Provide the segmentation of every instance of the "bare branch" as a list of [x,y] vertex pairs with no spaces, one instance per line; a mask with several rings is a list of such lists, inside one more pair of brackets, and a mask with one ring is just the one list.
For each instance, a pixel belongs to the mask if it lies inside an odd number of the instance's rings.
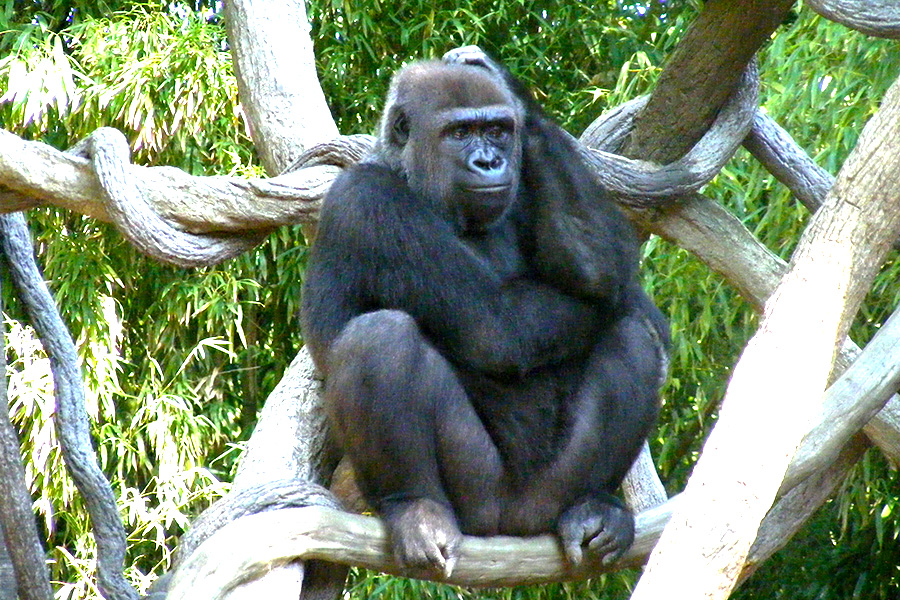
[[318,80],[309,23],[303,1],[263,0],[229,0],[226,5],[226,26],[241,99],[255,145],[265,168],[270,175],[282,172],[304,149],[336,137],[338,132]]
[[[144,199],[154,212],[184,231],[195,233],[212,233],[253,231],[290,224],[316,222],[321,200],[340,168],[327,165],[316,165],[272,179],[245,179],[217,176],[196,178],[174,167],[148,167],[129,165],[126,170],[127,176],[142,192]],[[43,143],[24,140],[0,129],[0,213],[13,212],[31,206],[50,204],[108,222],[113,221],[103,200],[104,193],[88,160],[61,152]],[[22,199],[31,199],[26,207]]]
[[56,402],[55,424],[65,464],[83,498],[89,512],[97,546],[98,586],[107,600],[137,600],[137,593],[123,576],[126,538],[112,489],[99,467],[93,450],[89,422],[85,408],[84,390],[74,343],[38,270],[24,217],[20,214],[0,216],[0,240],[14,281],[32,324],[38,334],[51,362]]
[[834,177],[812,160],[784,129],[761,111],[758,110],[750,133],[744,141],[745,148],[781,182],[785,185],[812,214],[821,206],[834,182]]
[[627,156],[665,164],[675,161],[687,153],[708,130],[722,107],[736,88],[746,68],[758,50],[770,37],[794,4],[794,0],[709,0],[668,60],[647,106],[636,121],[635,128],[622,153]]
[[[0,543],[4,566],[11,564],[13,568],[13,582],[8,586],[10,594],[0,592],[0,597],[17,597],[21,600],[49,600],[53,597],[45,555],[35,522],[31,496],[27,485],[18,435],[10,419],[6,380],[6,355],[4,326],[0,321],[0,487],[3,491],[0,495]],[[0,216],[0,236],[4,227],[3,222],[13,217]],[[0,576],[0,589],[9,583]],[[2,315],[2,295],[0,295],[0,315]],[[0,256],[5,253],[0,243]]]
[[[316,507],[307,507],[263,513],[243,518],[224,527],[200,547],[175,575],[168,600],[223,598],[228,590],[240,583],[258,576],[273,566],[298,557],[326,559],[398,575],[429,578],[429,573],[411,573],[403,569],[392,556],[383,524],[379,519]],[[575,569],[567,564],[555,538],[549,535],[531,538],[498,537],[484,538],[464,536],[460,549],[460,559],[452,575],[444,581],[470,587],[522,585],[589,578],[604,571],[639,564],[653,535],[661,529],[659,515],[667,514],[667,507],[638,515],[638,537],[625,558],[613,568],[586,564]]]
[[[880,109],[866,126],[858,144],[843,167],[823,209],[816,213],[794,256],[793,266],[767,304],[766,317],[736,366],[718,420],[684,493],[686,499],[664,532],[632,599],[661,597],[676,581],[687,596],[726,598],[736,581],[763,517],[774,500],[784,474],[811,418],[820,411],[825,389],[835,355],[869,283],[900,230],[900,146],[900,80],[888,92]],[[764,426],[768,441],[747,454],[746,449]]]
[[186,233],[171,226],[154,212],[145,201],[140,187],[127,171],[127,167],[130,163],[130,153],[127,141],[122,133],[113,128],[100,128],[69,151],[89,158],[102,189],[108,213],[119,230],[138,250],[159,261],[185,267],[198,267],[216,264],[244,253],[259,244],[267,236],[268,231],[223,235]]
[[717,116],[710,128],[684,156],[661,166],[651,162],[627,158],[616,153],[621,149],[633,127],[635,119],[648,102],[647,96],[629,102],[603,115],[591,124],[581,136],[580,141],[587,147],[581,155],[594,167],[601,185],[616,193],[616,200],[625,205],[643,208],[664,205],[683,195],[697,191],[709,182],[731,158],[750,130],[758,104],[758,75],[755,60],[745,71],[740,83]]
[[871,36],[887,38],[900,38],[900,7],[895,0],[808,0],[804,3],[814,11],[827,19],[831,20]]

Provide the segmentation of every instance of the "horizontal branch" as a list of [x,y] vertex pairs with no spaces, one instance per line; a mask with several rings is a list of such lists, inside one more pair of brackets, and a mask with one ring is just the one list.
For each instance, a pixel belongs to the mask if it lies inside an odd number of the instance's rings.
[[[167,600],[223,598],[226,592],[241,583],[265,573],[270,568],[298,558],[328,560],[402,576],[410,576],[436,580],[430,573],[411,573],[400,566],[390,552],[386,530],[380,519],[319,507],[306,507],[280,510],[245,517],[222,528],[201,546],[174,575]],[[443,582],[473,587],[490,587],[537,584],[555,581],[586,579],[607,570],[640,564],[654,543],[667,519],[673,499],[660,507],[640,514],[637,519],[637,538],[627,555],[612,568],[594,564],[571,567],[566,562],[555,537],[548,535],[528,538],[502,537],[484,538],[465,536],[459,548],[460,558],[452,574]]]
[[[359,566],[396,575],[434,579],[429,573],[410,573],[397,564],[390,551],[381,520],[317,506],[280,510],[243,517],[220,529],[190,554],[174,574],[168,599],[192,598],[207,599],[220,598],[232,588],[267,571],[271,567],[298,559],[318,559]],[[802,507],[808,513],[829,496],[852,462],[836,459],[860,425],[890,397],[900,375],[900,367],[892,367],[887,376],[877,367],[886,363],[900,366],[900,312],[885,325],[850,368],[826,393],[823,417],[803,441],[788,470],[786,480],[796,482],[809,475],[808,485],[797,485],[784,498],[761,528],[761,539],[750,557],[754,565],[771,553],[793,533],[802,521],[792,518],[798,511],[786,507]],[[583,579],[605,572],[643,563],[655,545],[677,502],[678,495],[661,505],[637,515],[635,543],[623,559],[611,567],[591,564],[572,569],[565,561],[555,538],[549,535],[532,538],[464,538],[457,567],[447,582],[471,587],[519,585]],[[861,396],[865,400],[850,409],[844,408]],[[845,426],[833,427],[835,419],[848,420]],[[859,457],[859,446],[847,456]]]
[[[219,176],[193,176],[173,167],[148,167],[129,165],[128,174],[142,190],[145,199],[157,214],[186,231],[196,234],[251,231],[298,223],[312,223],[317,220],[321,199],[341,169],[332,165],[319,164],[270,179],[247,179]],[[103,201],[103,190],[88,160],[59,151],[43,143],[24,140],[9,132],[0,130],[0,213],[13,212],[40,205],[54,205],[107,222],[112,220]]]

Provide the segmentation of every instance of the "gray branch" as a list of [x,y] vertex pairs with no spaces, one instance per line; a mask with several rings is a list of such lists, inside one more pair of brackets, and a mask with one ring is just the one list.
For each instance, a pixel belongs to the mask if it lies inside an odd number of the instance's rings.
[[126,546],[126,538],[112,489],[99,467],[92,446],[89,421],[86,413],[83,385],[74,344],[35,262],[30,236],[22,214],[2,215],[2,243],[14,282],[34,328],[38,334],[51,363],[56,399],[56,413],[55,424],[65,464],[84,500],[91,518],[97,550],[98,587],[107,600],[137,600],[137,593],[124,578],[123,569]]
[[144,198],[138,181],[131,177],[126,169],[130,162],[130,151],[127,141],[122,133],[112,128],[99,128],[68,152],[90,159],[106,200],[107,211],[112,220],[124,237],[141,252],[159,261],[185,267],[196,267],[216,264],[244,253],[262,242],[268,234],[268,230],[256,232],[251,231],[241,234],[216,235],[212,234],[196,235],[179,230],[162,219],[148,204]]
[[789,134],[772,119],[761,111],[757,111],[750,131],[743,143],[746,149],[779,181],[786,186],[812,214],[822,205],[835,180],[834,176],[814,162]]
[[617,201],[624,205],[642,208],[671,204],[674,199],[699,190],[711,180],[732,157],[751,129],[758,105],[758,75],[755,60],[744,73],[741,83],[721,111],[708,131],[688,153],[678,160],[662,166],[646,161],[627,158],[616,153],[621,148],[631,131],[634,119],[646,104],[648,96],[632,100],[603,115],[588,127],[580,138],[584,149],[582,154],[595,169],[599,181],[608,189],[615,193]]
[[[51,600],[52,592],[47,565],[34,517],[31,495],[27,485],[17,433],[10,419],[6,380],[5,334],[2,322],[0,322],[0,491],[0,532],[3,536],[0,540],[1,563],[4,567],[12,562],[13,578],[12,584],[0,575],[0,598],[6,600],[17,597],[23,600]],[[22,217],[0,216],[0,236],[4,237],[7,231],[15,230],[18,226],[16,222]],[[4,244],[0,244],[0,255],[5,254]],[[0,315],[2,315],[2,297],[0,297]]]
[[844,25],[850,28],[875,37],[900,39],[900,5],[894,0],[808,0],[804,3],[814,11],[825,18]]

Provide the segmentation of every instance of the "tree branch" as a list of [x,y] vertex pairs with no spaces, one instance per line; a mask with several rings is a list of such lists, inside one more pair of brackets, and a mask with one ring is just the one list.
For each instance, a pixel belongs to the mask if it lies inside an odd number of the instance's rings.
[[49,358],[53,375],[56,404],[55,424],[65,464],[85,502],[89,513],[97,547],[98,588],[107,600],[137,600],[137,593],[123,576],[126,538],[112,489],[99,467],[93,450],[89,422],[85,408],[84,391],[74,343],[41,276],[34,257],[30,236],[22,214],[0,216],[0,240],[14,281],[32,324],[39,336]]
[[[834,356],[873,276],[900,230],[900,114],[900,80],[889,91],[880,110],[866,126],[858,144],[843,167],[823,209],[816,214],[800,242],[790,270],[767,305],[765,319],[736,366],[718,420],[684,492],[685,501],[663,533],[632,599],[659,598],[677,581],[682,593],[692,597],[725,598],[734,587],[763,517],[773,503],[787,467],[813,416],[820,411]],[[764,429],[767,435],[764,445],[752,444]]]
[[269,175],[281,173],[304,149],[336,137],[338,130],[329,110],[316,73],[312,40],[304,1],[284,2],[280,0],[229,0],[226,4],[225,22],[241,99],[255,146]]
[[[272,530],[258,531],[259,521],[228,534],[241,540],[240,545],[228,545],[230,537],[210,537],[180,568],[172,587],[173,598],[196,594],[194,598],[214,598],[272,565],[299,559],[318,558],[355,565],[360,551],[367,554],[362,565],[375,570],[402,574],[384,540],[383,526],[379,520],[342,512],[322,514],[318,508],[280,511],[278,516],[272,516]],[[874,367],[879,364],[900,365],[900,315],[899,311],[876,336],[842,378],[853,385],[837,382],[826,393],[822,418],[804,439],[788,470],[786,480],[797,481],[820,466],[816,452],[839,457],[823,470],[816,472],[788,492],[769,513],[760,527],[758,538],[751,549],[743,578],[785,543],[816,508],[830,496],[867,445],[860,439],[847,443],[854,433],[847,427],[830,428],[842,407],[853,403],[861,395],[867,397],[867,410],[871,410],[891,395],[891,386]],[[639,564],[646,560],[680,500],[677,495],[660,506],[637,515],[637,533],[634,545],[622,562],[610,567],[589,566],[583,571],[566,569],[558,547],[551,536],[521,540],[510,546],[508,538],[481,538],[454,572],[452,582],[468,586],[515,585],[591,577],[606,571]],[[212,574],[214,581],[201,583],[221,560],[233,561]],[[480,561],[488,561],[493,566],[482,574]],[[245,538],[246,531],[255,531],[254,535]],[[272,442],[277,444],[281,436],[275,435]],[[198,595],[202,587],[209,596]],[[466,538],[465,547],[476,538]],[[858,423],[863,417],[849,416]],[[248,540],[262,537],[248,546]],[[524,568],[515,567],[523,561]]]
[[[340,168],[324,164],[318,164],[282,176],[269,179],[243,179],[223,176],[203,177],[192,176],[176,168],[129,165],[125,173],[141,190],[145,200],[155,213],[185,231],[198,234],[253,231],[282,225],[316,222],[321,200]],[[24,140],[9,132],[0,130],[0,213],[12,212],[44,204],[51,204],[107,222],[112,221],[103,198],[104,192],[88,160],[61,152],[43,143]]]
[[900,9],[895,0],[806,0],[805,4],[817,13],[826,18],[871,36],[889,38],[900,38]]
[[[45,557],[32,510],[32,500],[27,485],[17,432],[10,420],[6,378],[6,364],[5,327],[0,319],[0,491],[0,530],[3,555],[6,560],[11,560],[14,572],[14,588],[20,600],[50,600],[53,596]],[[0,235],[4,228],[3,221],[11,217],[0,216]],[[0,294],[0,315],[2,315],[2,294]],[[0,256],[5,253],[0,243]],[[0,587],[6,582],[0,581]]]

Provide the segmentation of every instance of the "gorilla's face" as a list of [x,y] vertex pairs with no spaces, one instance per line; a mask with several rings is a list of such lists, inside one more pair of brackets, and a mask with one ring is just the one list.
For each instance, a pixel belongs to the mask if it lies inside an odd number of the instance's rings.
[[520,109],[501,82],[483,69],[471,66],[430,63],[428,69],[408,68],[396,79],[382,132],[395,156],[399,156],[399,167],[406,176],[411,189],[434,203],[435,207],[464,231],[478,231],[487,228],[504,214],[517,198],[522,149]]
[[453,207],[457,217],[465,230],[478,230],[486,227],[498,219],[514,201],[518,186],[518,157],[513,155],[517,145],[516,122],[509,108],[501,106],[494,106],[475,109],[453,109],[441,119],[443,125],[436,133],[437,168],[444,169],[449,175],[442,201],[445,206]]

